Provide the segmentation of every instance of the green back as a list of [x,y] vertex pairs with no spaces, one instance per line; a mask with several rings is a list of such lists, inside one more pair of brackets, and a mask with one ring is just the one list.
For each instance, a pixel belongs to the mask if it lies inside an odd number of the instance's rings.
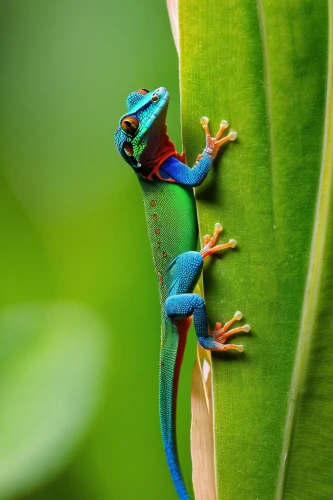
[[197,226],[195,202],[193,188],[179,185],[174,183],[164,182],[157,179],[153,181],[145,180],[138,176],[143,194],[147,224],[153,259],[159,285],[159,289],[161,304],[166,300],[170,286],[170,279],[166,271],[173,259],[182,253],[191,250],[195,250],[197,245]]

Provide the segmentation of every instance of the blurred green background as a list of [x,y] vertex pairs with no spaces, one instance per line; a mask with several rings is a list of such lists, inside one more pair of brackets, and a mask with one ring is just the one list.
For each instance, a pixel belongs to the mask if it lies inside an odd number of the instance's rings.
[[[125,111],[125,99],[130,92],[139,88],[167,87],[172,96],[168,118],[169,134],[180,150],[178,63],[165,4],[152,0],[117,2],[107,0],[83,1],[1,0],[0,7],[1,69],[0,90],[1,107],[0,220],[1,241],[0,254],[0,443],[0,498],[55,499],[176,499],[164,457],[160,435],[158,411],[159,310],[157,289],[146,232],[141,194],[134,174],[116,153],[113,136],[120,117]],[[189,447],[191,372],[195,351],[195,342],[192,334],[181,381],[178,430],[180,454],[187,484],[191,482]]]

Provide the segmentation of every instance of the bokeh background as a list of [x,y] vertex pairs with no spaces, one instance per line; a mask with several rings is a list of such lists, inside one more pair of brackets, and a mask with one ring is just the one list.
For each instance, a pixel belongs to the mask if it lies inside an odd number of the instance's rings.
[[[165,4],[151,0],[116,2],[108,0],[1,0],[0,5],[1,74],[0,83],[1,116],[0,153],[0,438],[0,499],[52,499],[176,499],[165,461],[160,435],[158,409],[159,307],[157,290],[146,231],[141,195],[135,176],[117,154],[112,138],[120,117],[125,111],[125,99],[130,92],[139,88],[167,87],[172,95],[167,124],[170,135],[180,150],[178,61]],[[192,334],[181,381],[178,430],[180,454],[187,484],[191,478],[189,450],[191,370],[195,353],[195,342]]]

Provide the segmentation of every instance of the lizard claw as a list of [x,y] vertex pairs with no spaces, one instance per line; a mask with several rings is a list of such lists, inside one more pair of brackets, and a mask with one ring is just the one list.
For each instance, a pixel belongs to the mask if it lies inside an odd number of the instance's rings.
[[226,120],[222,120],[220,124],[220,128],[218,132],[215,137],[212,137],[208,126],[209,120],[208,118],[204,116],[199,120],[204,129],[206,136],[206,146],[204,150],[204,154],[209,155],[214,159],[218,151],[222,145],[229,141],[233,141],[237,138],[237,134],[235,131],[231,130],[228,135],[220,139],[224,131],[228,128],[229,124]]
[[234,248],[237,244],[236,240],[230,239],[228,243],[223,244],[215,246],[219,236],[223,230],[223,226],[219,223],[216,223],[214,227],[214,232],[213,236],[205,235],[203,239],[204,247],[200,251],[200,253],[204,259],[216,252],[222,250],[229,248]]
[[216,322],[215,328],[210,334],[216,342],[223,344],[232,336],[236,334],[241,332],[248,333],[250,330],[250,326],[247,324],[240,327],[229,330],[230,326],[236,321],[241,320],[243,316],[240,311],[236,311],[234,317],[223,326],[220,322]]

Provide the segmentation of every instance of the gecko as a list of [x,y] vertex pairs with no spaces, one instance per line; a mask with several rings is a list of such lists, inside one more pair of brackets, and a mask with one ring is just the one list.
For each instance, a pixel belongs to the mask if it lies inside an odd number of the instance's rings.
[[218,244],[218,238],[223,228],[221,224],[215,224],[213,235],[204,236],[202,249],[197,252],[198,226],[194,189],[204,181],[221,146],[236,139],[237,135],[233,130],[222,136],[229,125],[224,119],[215,137],[211,137],[208,117],[202,117],[200,121],[205,133],[206,145],[192,168],[186,165],[185,156],[177,153],[174,145],[167,135],[166,118],[169,101],[169,92],[162,86],[153,91],[141,89],[131,93],[126,100],[127,111],[121,118],[115,136],[116,147],[121,156],[133,169],[141,187],[153,260],[157,277],[161,309],[161,342],[159,376],[159,402],[161,431],[166,458],[173,482],[180,500],[189,500],[190,496],[185,485],[178,458],[176,438],[176,412],[178,381],[189,327],[193,319],[198,342],[206,349],[213,351],[226,351],[230,349],[242,352],[244,346],[227,343],[230,337],[240,332],[250,332],[249,324],[230,329],[234,322],[242,319],[242,313],[237,311],[232,319],[223,325],[218,321],[212,331],[209,326],[204,300],[194,290],[201,273],[205,259],[216,252],[237,246],[233,238],[226,243]]

